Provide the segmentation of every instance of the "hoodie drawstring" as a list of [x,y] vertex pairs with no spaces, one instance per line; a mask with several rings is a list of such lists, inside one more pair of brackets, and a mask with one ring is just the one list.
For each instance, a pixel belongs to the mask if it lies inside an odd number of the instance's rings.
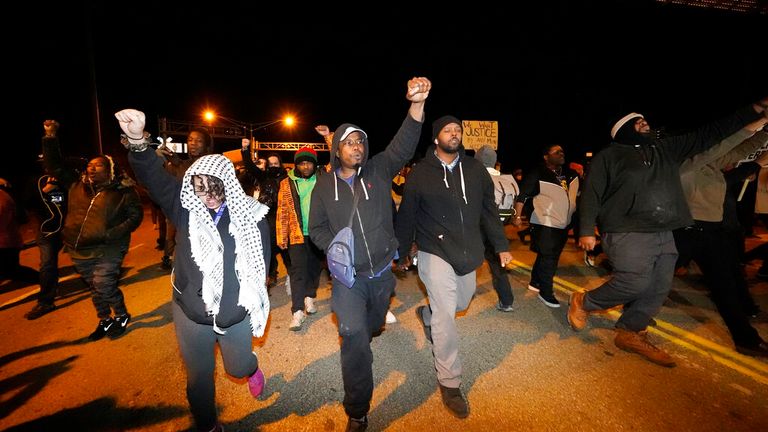
[[468,204],[466,196],[465,186],[465,182],[463,172],[463,166],[461,161],[459,162],[461,181],[462,193],[465,204]]
[[443,180],[446,188],[448,189],[450,188],[448,183],[447,180],[447,168],[444,163],[442,166],[444,170],[444,176]]
[[335,197],[335,201],[337,201],[339,200],[338,195],[338,179],[336,175],[335,170],[333,174],[334,176],[334,187]]

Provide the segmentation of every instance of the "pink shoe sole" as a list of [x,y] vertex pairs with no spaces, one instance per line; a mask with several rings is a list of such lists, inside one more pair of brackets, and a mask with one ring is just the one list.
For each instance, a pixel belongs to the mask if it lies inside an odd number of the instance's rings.
[[250,392],[254,398],[258,398],[263,391],[265,384],[265,378],[263,373],[259,367],[255,373],[248,378],[248,386]]

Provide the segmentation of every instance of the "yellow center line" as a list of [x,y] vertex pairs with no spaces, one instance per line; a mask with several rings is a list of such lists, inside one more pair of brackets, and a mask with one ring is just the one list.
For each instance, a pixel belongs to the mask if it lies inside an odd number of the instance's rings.
[[[662,320],[655,318],[657,326],[647,328],[652,333],[658,335],[680,346],[709,357],[717,362],[740,372],[764,384],[768,384],[768,377],[760,375],[757,371],[768,375],[768,364],[749,356],[743,355],[730,348],[707,339]],[[555,288],[562,292],[567,293],[584,290],[580,286],[555,276],[553,280]],[[520,261],[514,260],[510,263],[517,267],[509,268],[529,275],[533,268]],[[621,315],[618,311],[608,311],[608,315],[616,319]],[[753,369],[748,369],[731,360],[736,361]]]

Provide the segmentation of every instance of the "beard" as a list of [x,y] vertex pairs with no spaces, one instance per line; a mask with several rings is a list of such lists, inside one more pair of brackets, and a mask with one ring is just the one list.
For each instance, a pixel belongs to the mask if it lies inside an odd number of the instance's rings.
[[452,139],[446,142],[438,141],[437,145],[440,149],[442,151],[448,154],[454,154],[458,152],[461,145],[461,141],[457,139]]

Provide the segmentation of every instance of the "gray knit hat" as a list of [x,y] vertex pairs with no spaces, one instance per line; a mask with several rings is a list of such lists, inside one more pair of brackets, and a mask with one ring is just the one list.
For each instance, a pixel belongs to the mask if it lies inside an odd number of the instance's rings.
[[497,161],[497,154],[495,150],[491,146],[486,144],[479,149],[475,152],[474,158],[478,160],[487,168],[494,168]]

